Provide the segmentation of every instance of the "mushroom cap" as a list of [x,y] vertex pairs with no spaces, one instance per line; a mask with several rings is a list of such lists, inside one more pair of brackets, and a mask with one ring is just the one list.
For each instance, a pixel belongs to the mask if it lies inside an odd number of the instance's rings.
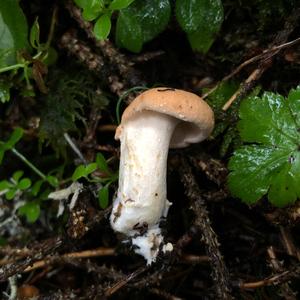
[[212,131],[214,126],[214,113],[208,104],[200,97],[192,93],[182,90],[164,87],[160,87],[156,88],[150,89],[142,93],[132,101],[123,113],[121,122],[116,131],[115,138],[119,139],[124,126],[128,121],[144,111],[152,111],[171,116],[181,121],[177,125],[171,138],[170,145],[171,148],[180,148],[185,147],[192,143],[200,142],[208,137]]

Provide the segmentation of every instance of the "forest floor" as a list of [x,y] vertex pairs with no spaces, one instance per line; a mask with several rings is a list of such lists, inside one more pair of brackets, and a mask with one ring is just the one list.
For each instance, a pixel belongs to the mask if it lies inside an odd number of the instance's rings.
[[[129,243],[124,243],[112,230],[109,223],[111,203],[118,184],[115,180],[109,187],[109,205],[104,209],[100,208],[95,192],[100,185],[84,178],[78,179],[83,187],[74,207],[70,212],[66,201],[63,214],[57,218],[58,202],[39,194],[39,216],[33,223],[16,210],[25,203],[21,192],[10,202],[0,193],[0,299],[107,299],[297,299],[300,283],[300,251],[299,204],[285,208],[272,207],[264,198],[255,205],[250,206],[231,196],[227,186],[228,160],[240,142],[237,131],[233,129],[229,139],[224,140],[230,126],[234,128],[238,120],[238,104],[255,88],[287,95],[290,89],[298,86],[300,75],[300,46],[296,40],[299,36],[300,12],[295,9],[280,10],[286,3],[278,0],[278,9],[263,11],[263,1],[255,1],[251,4],[244,1],[224,1],[225,19],[213,45],[206,55],[193,52],[184,34],[173,19],[165,31],[145,45],[141,53],[135,54],[116,48],[113,39],[100,42],[93,38],[90,24],[82,19],[80,12],[69,0],[56,5],[51,1],[21,1],[26,16],[33,22],[38,15],[42,36],[46,35],[54,10],[56,22],[52,45],[58,54],[56,62],[48,67],[47,75],[40,70],[41,79],[34,83],[39,91],[33,96],[20,92],[18,85],[11,91],[11,101],[0,105],[0,140],[7,140],[14,129],[21,126],[24,130],[22,140],[14,147],[34,165],[59,179],[59,189],[66,188],[71,183],[62,181],[58,174],[71,174],[83,158],[89,163],[95,160],[98,151],[106,158],[110,170],[117,173],[119,158],[119,142],[114,140],[114,132],[117,125],[116,108],[120,104],[122,111],[144,87],[164,86],[187,90],[203,96],[215,108],[216,124],[224,124],[224,130],[206,141],[183,149],[169,150],[167,179],[168,199],[172,203],[167,220],[162,225],[166,241],[174,244],[174,250],[167,254],[160,253],[156,262],[147,267],[144,259],[135,253]],[[13,151],[7,151],[0,167],[0,180],[4,180],[15,171],[21,169],[33,182],[36,175],[22,160],[17,159]],[[228,106],[226,111],[213,105],[213,90],[222,81],[238,88],[220,101]],[[66,139],[65,131],[72,138],[73,148]],[[107,175],[97,170],[94,175],[100,178]]]

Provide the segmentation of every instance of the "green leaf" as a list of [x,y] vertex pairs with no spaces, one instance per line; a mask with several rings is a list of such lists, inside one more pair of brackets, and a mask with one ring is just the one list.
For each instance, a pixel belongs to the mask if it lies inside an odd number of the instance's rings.
[[31,180],[28,178],[24,178],[17,184],[17,188],[21,190],[25,190],[29,188],[31,185]]
[[7,190],[5,189],[9,189],[14,186],[10,183],[10,182],[6,180],[2,180],[1,182],[0,180],[0,191]]
[[111,23],[110,14],[104,14],[99,18],[95,24],[94,29],[94,33],[97,39],[102,40],[106,39],[108,36],[110,32],[111,28]]
[[277,94],[265,92],[262,97],[251,97],[241,103],[240,112],[240,120],[238,124],[238,128],[243,142],[252,143],[237,150],[231,158],[229,164],[229,168],[231,172],[228,179],[228,185],[233,195],[240,198],[245,202],[249,204],[255,203],[263,196],[268,194],[268,198],[271,203],[279,207],[294,203],[300,196],[300,122],[298,117],[300,116],[300,86],[296,90],[292,90],[287,99]]
[[12,200],[15,196],[17,192],[17,189],[13,188],[10,189],[10,190],[5,193],[5,196],[7,200]]
[[19,170],[15,172],[14,173],[12,177],[15,181],[16,182],[18,182],[21,177],[23,176],[24,172],[25,171]]
[[31,192],[33,196],[37,196],[43,183],[44,183],[44,180],[41,179],[41,180],[36,181],[32,187],[31,190]]
[[121,10],[117,21],[116,36],[117,43],[119,47],[123,47],[133,52],[137,52],[141,51],[143,43],[150,41],[152,39],[165,29],[169,21],[171,10],[170,4],[168,0],[137,0],[126,8]]
[[193,49],[201,52],[206,53],[209,49],[213,42],[216,34],[219,30],[223,21],[224,16],[222,2],[221,0],[176,0],[176,17],[181,27],[187,34],[190,43]]
[[58,179],[57,178],[57,177],[49,175],[49,176],[46,177],[47,182],[52,186],[54,187],[58,187],[59,183]]
[[111,10],[118,10],[123,9],[129,6],[134,0],[114,0],[110,3],[109,8]]
[[98,194],[98,198],[99,204],[102,209],[104,209],[108,206],[109,200],[109,184],[106,185],[99,190]]
[[83,15],[82,13],[83,18],[87,21],[91,21],[97,18],[103,10],[103,2],[98,0],[86,0],[86,3],[84,4],[83,11]]
[[16,128],[15,128],[12,134],[9,139],[5,144],[5,149],[8,150],[13,148],[18,141],[22,138],[23,134],[23,129],[18,127]]
[[116,42],[119,47],[125,48],[133,52],[137,53],[141,51],[143,43],[142,32],[140,24],[137,19],[134,15],[130,15],[129,13],[122,10],[119,14],[117,21],[116,30]]
[[13,65],[16,61],[16,51],[22,49],[28,49],[27,35],[28,33],[28,27],[26,19],[19,5],[19,0],[1,0],[0,3],[0,50],[14,50],[6,58],[3,65]]
[[94,172],[97,168],[97,163],[91,163],[86,166],[82,165],[79,165],[75,170],[72,176],[72,180],[75,181],[83,177],[85,177],[89,175],[90,173]]
[[29,223],[33,223],[39,218],[40,214],[40,207],[39,203],[35,202],[29,202],[19,208],[18,213],[19,211],[20,215],[25,215],[27,220]]
[[109,173],[110,173],[109,170],[106,160],[102,153],[98,152],[96,156],[96,163],[99,169],[104,172]]
[[83,165],[79,165],[75,170],[73,173],[72,178],[73,181],[75,181],[79,179],[80,178],[85,177],[86,172],[85,171],[85,166]]
[[33,48],[38,49],[39,49],[40,45],[40,29],[38,21],[38,18],[36,18],[31,28],[30,33],[30,43]]
[[92,163],[88,164],[85,168],[86,176],[90,174],[96,170],[97,168],[97,163]]

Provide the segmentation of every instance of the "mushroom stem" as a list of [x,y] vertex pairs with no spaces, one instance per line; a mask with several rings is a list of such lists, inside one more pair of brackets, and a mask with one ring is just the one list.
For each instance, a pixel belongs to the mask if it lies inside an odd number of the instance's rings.
[[121,128],[120,138],[121,142],[121,152],[119,174],[119,186],[117,196],[114,202],[111,218],[111,224],[114,230],[124,233],[128,236],[141,235],[153,232],[159,237],[160,243],[162,238],[158,229],[158,224],[162,216],[166,217],[170,204],[166,197],[166,176],[168,149],[173,132],[178,123],[177,119],[171,116],[151,111],[144,111],[135,118],[128,121]]

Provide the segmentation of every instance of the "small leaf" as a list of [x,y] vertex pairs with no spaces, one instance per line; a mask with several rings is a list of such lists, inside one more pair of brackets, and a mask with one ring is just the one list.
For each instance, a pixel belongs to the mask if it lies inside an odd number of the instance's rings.
[[40,45],[40,29],[38,21],[38,18],[36,18],[31,28],[30,33],[30,43],[33,48],[38,49],[39,49]]
[[88,164],[85,168],[86,176],[90,174],[96,170],[97,168],[97,163],[92,163]]
[[86,166],[82,165],[79,165],[75,170],[72,176],[72,180],[75,181],[83,177],[85,177],[89,175],[90,173],[94,172],[97,168],[97,163],[91,163]]
[[181,27],[187,34],[191,45],[193,49],[201,52],[206,53],[209,49],[214,40],[216,34],[219,30],[223,21],[224,16],[222,2],[221,0],[201,0],[197,1],[193,0],[176,0],[176,17]]
[[14,173],[12,177],[15,181],[16,182],[18,182],[21,177],[23,176],[24,172],[21,170],[19,170],[15,172]]
[[110,184],[106,185],[99,190],[98,194],[98,198],[99,204],[102,209],[104,209],[108,206],[109,200],[109,185]]
[[10,190],[5,193],[5,196],[7,200],[12,200],[15,196],[17,192],[17,189],[13,188],[10,189]]
[[94,33],[97,39],[102,40],[106,39],[108,36],[110,32],[111,28],[111,23],[110,14],[104,14],[99,18],[95,24],[94,29]]
[[106,160],[102,153],[98,152],[96,156],[96,162],[98,167],[101,171],[106,173],[110,173],[109,170]]
[[33,196],[37,196],[43,183],[44,183],[44,180],[41,179],[41,180],[36,181],[32,187],[31,190],[31,192]]
[[29,202],[19,208],[18,213],[19,211],[20,215],[25,215],[27,220],[29,223],[33,223],[39,218],[40,214],[40,207],[39,203],[35,202]]
[[10,183],[10,182],[6,180],[2,180],[1,182],[0,180],[0,191],[7,190],[5,189],[9,189],[14,186]]
[[118,10],[123,9],[129,6],[134,0],[114,0],[110,3],[109,8],[111,10]]
[[79,179],[83,177],[85,177],[86,173],[85,170],[85,166],[83,165],[79,165],[75,170],[73,173],[72,178],[73,181],[77,181]]
[[17,184],[17,188],[21,189],[19,190],[24,190],[28,189],[31,185],[31,180],[28,178],[24,178]]
[[83,12],[82,14],[83,18],[87,21],[91,21],[95,19],[100,15],[103,10],[103,5],[102,1],[96,0],[86,0],[86,2],[83,8]]
[[23,134],[23,129],[18,127],[16,128],[15,128],[9,139],[5,144],[5,149],[8,150],[12,149],[18,141],[22,138]]
[[55,177],[50,175],[46,177],[47,182],[52,186],[54,187],[58,187],[59,183],[58,179]]

